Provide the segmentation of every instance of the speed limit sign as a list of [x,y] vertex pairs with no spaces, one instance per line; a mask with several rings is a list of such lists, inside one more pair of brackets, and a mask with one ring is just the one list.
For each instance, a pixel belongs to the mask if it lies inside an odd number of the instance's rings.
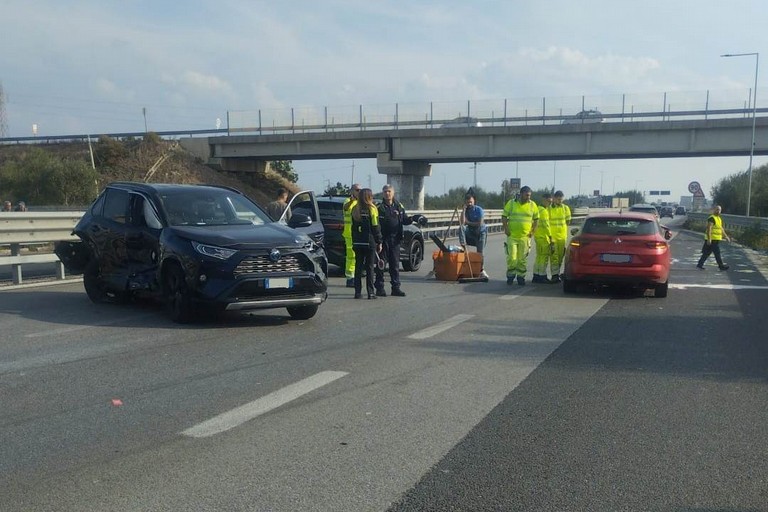
[[689,183],[688,187],[688,191],[694,195],[695,196],[703,196],[703,195],[700,184],[696,181],[693,181]]

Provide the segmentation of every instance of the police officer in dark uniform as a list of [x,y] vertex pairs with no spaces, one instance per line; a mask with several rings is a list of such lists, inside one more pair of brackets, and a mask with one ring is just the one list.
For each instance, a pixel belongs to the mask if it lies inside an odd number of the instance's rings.
[[[383,200],[378,206],[381,229],[383,240],[383,247],[381,256],[388,264],[391,281],[391,295],[402,297],[406,295],[401,289],[401,285],[399,277],[400,255],[400,244],[403,238],[403,225],[409,225],[415,220],[411,217],[407,216],[403,207],[394,197],[394,188],[389,183],[383,186]],[[384,288],[384,271],[377,266],[375,270],[376,275],[375,286],[377,296],[386,297],[386,292]]]

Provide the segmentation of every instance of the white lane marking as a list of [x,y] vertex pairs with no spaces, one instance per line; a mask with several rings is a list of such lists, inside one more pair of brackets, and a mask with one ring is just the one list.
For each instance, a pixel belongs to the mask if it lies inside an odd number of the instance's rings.
[[98,327],[112,325],[119,323],[141,319],[152,316],[157,316],[153,313],[149,314],[144,314],[120,318],[98,322],[94,322],[88,325],[80,325],[44,331],[33,333],[29,333],[24,335],[25,338],[35,338],[53,335],[63,334]]
[[459,314],[435,325],[412,334],[407,337],[411,339],[426,339],[441,333],[473,318],[476,315],[463,314]]
[[183,431],[182,435],[197,438],[209,437],[229,430],[298,398],[347,375],[349,372],[333,371],[324,371],[273,392],[263,397],[219,415]]
[[531,290],[531,287],[527,287],[523,289],[521,288],[520,287],[517,291],[503,295],[498,298],[501,300],[512,300],[526,293]]
[[768,290],[768,286],[764,285],[750,285],[728,284],[674,284],[669,284],[669,288],[679,289],[696,288],[703,288],[724,289],[729,290],[752,289],[764,289]]

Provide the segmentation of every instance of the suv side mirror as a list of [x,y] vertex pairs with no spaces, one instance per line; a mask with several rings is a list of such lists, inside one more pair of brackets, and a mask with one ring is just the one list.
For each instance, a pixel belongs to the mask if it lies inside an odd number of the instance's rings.
[[672,238],[672,234],[670,230],[666,229],[664,233],[664,237],[666,240],[670,240]]
[[311,217],[305,214],[301,213],[293,213],[288,221],[287,225],[292,228],[303,227],[307,227],[311,225],[312,221]]
[[579,228],[572,228],[570,233],[571,233],[572,236],[574,236],[579,232]]

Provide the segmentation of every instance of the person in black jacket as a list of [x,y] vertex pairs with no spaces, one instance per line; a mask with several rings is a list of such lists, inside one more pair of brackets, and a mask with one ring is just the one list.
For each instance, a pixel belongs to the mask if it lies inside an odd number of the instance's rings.
[[382,237],[378,215],[378,210],[373,201],[373,195],[371,189],[365,188],[359,192],[357,203],[352,209],[351,213],[352,227],[352,242],[355,255],[355,268],[354,277],[355,299],[362,298],[362,272],[366,270],[366,286],[368,299],[377,299],[374,290],[374,272],[376,255],[382,251]]
[[[388,264],[391,286],[391,295],[401,297],[406,295],[401,289],[401,283],[399,277],[400,255],[400,244],[403,238],[403,226],[413,223],[413,218],[406,215],[404,208],[394,197],[394,188],[389,183],[383,186],[383,201],[378,205],[379,220],[381,227],[383,243],[382,257]],[[387,297],[384,287],[384,271],[377,266],[375,271],[376,275],[375,287],[377,296]]]

